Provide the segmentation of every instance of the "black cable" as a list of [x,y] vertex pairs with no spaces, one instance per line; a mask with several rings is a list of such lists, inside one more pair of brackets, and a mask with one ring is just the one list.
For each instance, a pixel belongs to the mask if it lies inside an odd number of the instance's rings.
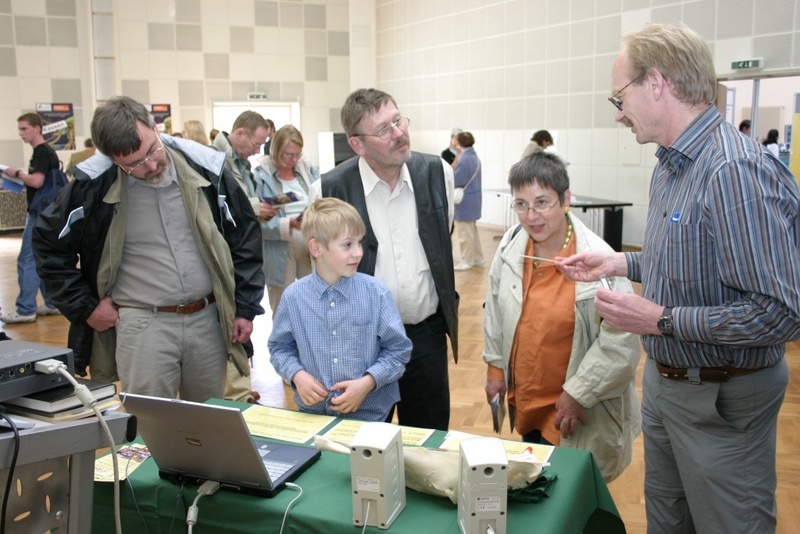
[[5,534],[6,517],[8,500],[14,480],[14,474],[18,455],[20,447],[20,438],[19,431],[11,418],[6,415],[4,410],[0,408],[0,418],[1,418],[7,421],[15,436],[15,444],[6,484],[5,492],[2,503],[2,512],[0,516],[0,534]]
[[[180,486],[176,495],[176,501],[175,508],[173,512],[172,520],[170,525],[169,534],[172,534],[172,530],[177,516],[178,504],[183,501],[184,507],[184,514],[188,512],[188,508],[183,491],[184,487],[184,481],[181,481]],[[184,531],[188,533],[188,525],[185,525]]]
[[149,530],[148,528],[146,519],[145,519],[137,501],[133,485],[130,479],[128,471],[132,458],[128,457],[125,469],[125,479],[127,482],[130,489],[133,503],[138,514],[144,525],[145,530],[145,534],[149,534]]

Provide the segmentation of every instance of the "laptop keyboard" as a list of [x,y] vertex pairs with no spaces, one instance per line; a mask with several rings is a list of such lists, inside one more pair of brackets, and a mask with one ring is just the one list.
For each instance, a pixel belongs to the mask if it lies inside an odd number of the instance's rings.
[[292,467],[292,464],[287,462],[271,461],[268,458],[269,453],[271,452],[265,444],[258,447],[258,451],[262,459],[262,461],[272,481],[279,479],[284,474]]

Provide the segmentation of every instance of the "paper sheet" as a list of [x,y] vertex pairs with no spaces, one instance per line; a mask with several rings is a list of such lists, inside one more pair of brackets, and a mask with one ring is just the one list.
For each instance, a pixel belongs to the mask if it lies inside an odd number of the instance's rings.
[[[514,441],[505,440],[501,440],[508,456],[514,456],[530,450],[535,462],[543,464],[548,463],[550,457],[555,447],[551,446]],[[449,431],[445,439],[440,448],[450,450],[459,450],[460,441],[462,440],[481,436],[466,433],[457,431]]]
[[[122,446],[117,452],[119,468],[119,476],[120,480],[124,480],[140,466],[146,459],[150,457],[150,453],[146,446],[142,444],[133,443],[133,444]],[[113,461],[110,453],[95,460],[95,469],[94,480],[97,482],[114,482]]]
[[[361,426],[365,421],[349,419],[344,419],[325,434],[323,437],[336,441],[350,443]],[[402,439],[404,446],[422,446],[425,441],[433,434],[434,430],[412,427],[400,426]]]
[[298,443],[306,443],[333,421],[334,417],[273,408],[259,405],[254,405],[243,412],[243,416],[251,434],[268,438]]

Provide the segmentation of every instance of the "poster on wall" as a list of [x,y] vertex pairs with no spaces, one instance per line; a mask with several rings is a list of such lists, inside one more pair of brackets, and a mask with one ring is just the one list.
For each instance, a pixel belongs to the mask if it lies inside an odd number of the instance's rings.
[[153,117],[159,132],[160,132],[172,135],[172,129],[171,104],[149,104],[147,107]]
[[36,109],[37,113],[42,119],[43,124],[42,133],[46,143],[51,146],[54,150],[75,150],[75,129],[73,107],[72,103],[36,103]]

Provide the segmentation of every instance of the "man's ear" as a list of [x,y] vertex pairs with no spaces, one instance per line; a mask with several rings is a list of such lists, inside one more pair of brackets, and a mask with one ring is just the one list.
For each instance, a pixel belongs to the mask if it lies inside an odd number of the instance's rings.
[[321,254],[320,249],[322,245],[315,239],[313,238],[308,241],[308,248],[310,253],[313,258],[319,258]]
[[364,150],[363,141],[360,137],[354,136],[350,136],[352,137],[348,137],[348,143],[354,152],[359,156],[363,156],[365,152]]

